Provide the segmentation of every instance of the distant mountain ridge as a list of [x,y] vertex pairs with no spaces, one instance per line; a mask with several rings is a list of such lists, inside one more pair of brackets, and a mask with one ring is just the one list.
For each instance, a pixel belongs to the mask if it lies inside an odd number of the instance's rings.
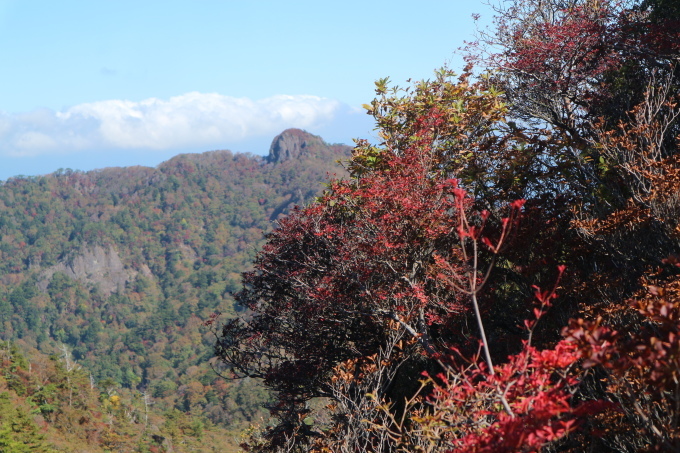
[[175,409],[224,427],[249,420],[261,411],[258,404],[264,397],[253,383],[226,383],[215,376],[208,363],[212,355],[212,338],[203,324],[215,311],[230,317],[237,311],[230,294],[240,287],[240,273],[247,269],[276,220],[296,204],[302,204],[318,194],[329,173],[343,173],[336,161],[350,157],[350,146],[326,144],[321,138],[298,129],[288,129],[274,138],[267,157],[221,151],[179,155],[155,167],[108,168],[86,172],[63,170],[45,176],[11,178],[0,185],[0,340],[11,340],[30,357],[57,353],[63,343],[100,386],[117,388],[121,395],[142,389],[154,398],[154,410],[160,413]]

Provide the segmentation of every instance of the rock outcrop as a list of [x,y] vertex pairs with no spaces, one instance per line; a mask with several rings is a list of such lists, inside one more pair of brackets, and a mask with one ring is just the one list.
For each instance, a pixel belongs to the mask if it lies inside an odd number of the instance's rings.
[[274,138],[270,147],[269,154],[267,158],[268,162],[278,163],[293,159],[297,159],[308,154],[311,148],[316,148],[324,146],[323,140],[319,137],[299,129],[287,129]]
[[111,246],[104,248],[100,246],[86,248],[76,255],[44,270],[38,283],[38,288],[45,293],[54,273],[62,272],[70,278],[86,284],[97,285],[101,293],[105,296],[115,292],[122,292],[125,288],[126,284],[134,278],[136,271],[127,271],[116,250]]

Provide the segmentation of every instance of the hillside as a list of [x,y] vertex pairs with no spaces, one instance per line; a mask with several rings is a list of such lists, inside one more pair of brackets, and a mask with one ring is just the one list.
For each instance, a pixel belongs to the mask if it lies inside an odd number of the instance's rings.
[[[222,151],[180,155],[156,167],[110,168],[88,172],[61,170],[43,177],[13,178],[0,185],[0,339],[12,341],[30,360],[43,361],[51,354],[61,363],[69,356],[90,376],[91,390],[133,398],[143,391],[152,399],[154,414],[182,413],[208,424],[231,428],[263,415],[260,404],[267,396],[247,380],[229,384],[221,380],[210,367],[214,338],[203,324],[217,311],[226,319],[237,312],[230,294],[240,288],[240,273],[249,267],[266,234],[293,205],[306,203],[318,193],[329,173],[344,171],[335,161],[349,157],[350,146],[325,144],[321,138],[293,128],[275,138],[267,158]],[[58,420],[58,414],[51,413],[50,420]]]

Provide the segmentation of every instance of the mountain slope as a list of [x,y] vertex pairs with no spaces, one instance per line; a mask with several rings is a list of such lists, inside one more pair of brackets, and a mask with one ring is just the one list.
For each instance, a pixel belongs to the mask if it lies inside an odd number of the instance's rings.
[[101,389],[144,390],[154,397],[155,411],[181,410],[226,426],[254,418],[265,395],[250,382],[226,383],[217,378],[208,363],[212,353],[212,338],[203,324],[213,312],[236,313],[230,293],[240,287],[240,273],[248,268],[265,235],[293,205],[305,203],[318,193],[328,172],[342,172],[336,161],[349,156],[349,146],[325,144],[322,139],[300,130],[287,130],[275,138],[267,158],[221,151],[180,155],[156,167],[111,168],[88,172],[64,170],[43,177],[13,178],[0,185],[0,339],[13,341],[29,355],[54,354],[64,344]]

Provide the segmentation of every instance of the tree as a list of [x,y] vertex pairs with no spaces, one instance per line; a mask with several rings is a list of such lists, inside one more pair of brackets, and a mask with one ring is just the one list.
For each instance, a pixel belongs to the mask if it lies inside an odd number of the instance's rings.
[[[677,65],[680,50],[679,15],[673,1],[534,1],[498,2],[494,27],[480,32],[479,39],[467,48],[467,58],[489,72],[488,81],[500,91],[508,104],[509,118],[536,134],[541,134],[555,145],[545,150],[544,159],[554,164],[540,179],[562,186],[563,203],[546,206],[543,200],[540,207],[551,212],[548,218],[560,219],[561,242],[568,246],[564,250],[553,249],[551,254],[569,263],[574,283],[592,280],[594,284],[564,291],[572,306],[599,305],[598,310],[617,305],[621,309],[608,315],[615,324],[628,322],[623,314],[629,307],[624,301],[638,290],[640,278],[671,251],[677,251],[680,245],[677,236],[679,206],[677,202],[679,122],[677,104],[680,88]],[[565,310],[564,318],[577,315],[578,309]]]
[[[496,51],[471,55],[473,60],[486,62],[489,72],[473,82],[468,72],[455,81],[447,69],[409,89],[390,88],[387,78],[376,83],[377,98],[366,108],[376,121],[380,146],[359,140],[347,167],[351,178],[331,181],[324,195],[282,220],[265,245],[237,298],[248,314],[222,326],[215,349],[233,377],[259,377],[277,396],[271,410],[279,423],[247,448],[261,451],[537,451],[552,443],[574,451],[603,448],[663,448],[676,445],[675,411],[651,423],[641,414],[635,388],[652,392],[648,407],[670,407],[678,401],[677,390],[656,385],[672,381],[677,326],[672,304],[632,311],[628,299],[651,281],[677,282],[678,225],[680,176],[676,138],[678,127],[677,30],[659,11],[678,12],[668,2],[625,3],[576,1],[568,2],[508,2],[499,11],[497,32],[481,36]],[[636,440],[615,433],[622,400],[626,427],[633,432],[643,425],[645,435]],[[651,323],[651,332],[663,327],[663,336],[646,333],[629,339],[610,333],[614,330],[637,331]],[[576,434],[579,427],[596,427],[609,434],[597,437]],[[332,400],[324,411],[312,411],[317,396]],[[607,360],[619,354],[631,357],[608,369]],[[541,283],[554,288],[544,292],[534,285]]]
[[20,453],[27,452],[49,452],[54,451],[46,446],[44,442],[44,436],[26,409],[22,406],[17,407],[16,401],[12,401],[8,392],[0,392],[0,451],[8,451]]
[[678,11],[665,1],[593,1],[589,0],[549,1],[520,1],[500,2],[497,7],[494,28],[480,32],[479,40],[468,47],[468,59],[492,71],[493,82],[505,92],[516,115],[523,120],[535,124],[539,122],[555,127],[567,135],[577,147],[585,148],[594,138],[593,125],[603,115],[615,125],[621,114],[631,110],[641,99],[647,82],[655,70],[678,76],[671,64],[677,59],[680,48],[677,38]]
[[[486,367],[493,373],[492,355],[502,356],[507,350],[490,352],[481,319],[490,309],[481,289],[495,258],[513,233],[523,201],[504,208],[506,218],[492,220],[488,211],[472,214],[473,201],[460,184],[491,196],[484,201],[501,213],[500,195],[523,193],[530,184],[508,179],[508,173],[477,174],[482,162],[498,168],[518,155],[516,150],[544,146],[503,123],[506,110],[497,93],[470,82],[465,74],[455,83],[450,72],[442,70],[434,81],[418,84],[412,93],[387,95],[386,81],[377,82],[378,99],[370,107],[385,142],[378,148],[360,141],[348,166],[352,178],[331,181],[326,192],[311,205],[296,210],[270,235],[253,271],[244,275],[245,288],[235,297],[252,315],[247,319],[233,319],[223,327],[215,350],[237,377],[258,377],[276,392],[278,400],[271,409],[281,423],[267,435],[272,448],[290,442],[304,445],[320,432],[307,423],[310,400],[317,397],[333,398],[342,409],[334,414],[333,429],[341,438],[351,432],[357,436],[351,448],[376,449],[385,441],[364,426],[351,426],[353,417],[381,417],[380,405],[386,400],[395,404],[394,412],[404,411],[403,400],[417,393],[421,371],[440,372],[451,346],[470,357],[484,338]],[[487,323],[488,335],[497,339],[509,337],[509,316],[500,323]],[[517,321],[527,312],[527,299],[515,305]],[[345,387],[339,384],[338,376],[352,376]]]

